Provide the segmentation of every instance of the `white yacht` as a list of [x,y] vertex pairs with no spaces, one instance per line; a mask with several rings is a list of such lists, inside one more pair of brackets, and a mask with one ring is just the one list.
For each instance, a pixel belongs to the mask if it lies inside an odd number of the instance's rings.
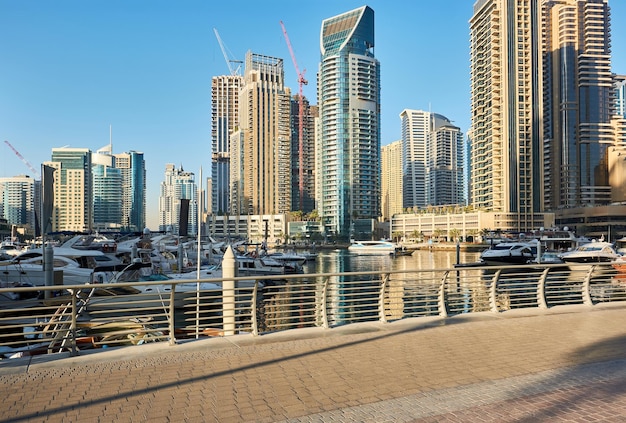
[[398,248],[397,244],[387,241],[353,241],[348,249],[351,253],[362,254],[394,254]]
[[601,241],[593,241],[579,246],[573,250],[559,255],[560,258],[567,264],[578,264],[582,263],[589,264],[608,263],[616,261],[620,256],[612,243]]
[[[120,262],[98,250],[82,250],[71,248],[53,247],[53,272],[57,275],[62,275],[62,283],[68,285],[89,283],[93,281],[95,269],[121,266]],[[44,251],[41,247],[28,250],[8,261],[0,262],[0,281],[4,283],[23,283],[35,286],[45,286]]]

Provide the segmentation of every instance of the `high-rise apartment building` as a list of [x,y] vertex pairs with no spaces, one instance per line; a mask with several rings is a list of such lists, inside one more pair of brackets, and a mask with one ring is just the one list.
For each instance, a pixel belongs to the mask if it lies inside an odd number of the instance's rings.
[[243,84],[243,78],[239,75],[224,75],[212,77],[211,96],[212,113],[211,118],[211,128],[212,150],[211,169],[212,175],[211,210],[217,214],[230,213],[230,135],[239,127],[239,92]]
[[246,56],[243,83],[239,99],[239,129],[231,135],[230,150],[231,182],[231,213],[256,215],[267,214],[281,214],[291,211],[291,163],[290,90],[284,86],[284,71],[282,59],[248,52]]
[[626,118],[626,75],[615,75],[615,114],[624,118]]
[[114,155],[115,161],[115,167],[120,171],[122,184],[121,219],[121,224],[122,228],[132,231],[142,231],[146,226],[146,170],[143,152],[131,151]]
[[93,201],[92,178],[92,153],[90,149],[62,147],[52,149],[51,161],[43,164],[55,169],[53,186],[54,208],[52,212],[51,225],[51,231],[68,231],[89,232],[93,230]]
[[457,126],[453,125],[449,119],[439,114],[431,113],[431,126],[428,140],[427,185],[427,191],[428,203],[432,205],[461,205],[465,202],[464,187],[464,155],[463,134]]
[[402,140],[398,140],[387,145],[381,147],[381,221],[390,221],[392,216],[403,212],[403,193],[402,156]]
[[36,210],[37,205],[35,194],[40,185],[38,181],[31,177],[26,175],[20,175],[12,177],[0,177],[0,217],[4,217],[10,225],[15,225],[19,227],[26,227],[34,231],[36,224],[36,216],[40,214]]
[[431,121],[430,113],[425,111],[404,109],[400,114],[402,143],[403,203],[403,208],[423,208],[428,205],[427,190],[427,172],[428,152],[427,141],[430,133]]
[[312,106],[306,98],[303,99],[303,113],[302,146],[300,146],[299,117],[300,102],[297,95],[293,97],[291,101],[291,122],[292,192],[292,210],[308,213],[315,209],[315,122],[318,116],[318,110],[317,106]]
[[[197,209],[198,194],[194,173],[186,171],[182,168],[176,168],[174,164],[166,164],[166,168],[164,178],[160,185],[159,208],[159,230],[181,235],[190,235],[197,234]],[[186,231],[181,227],[181,223],[188,225]]]
[[122,177],[119,169],[115,168],[115,160],[112,154],[112,144],[108,145],[98,150],[92,154],[93,198],[93,209],[94,229],[99,230],[121,230],[122,210],[120,206],[122,203]]
[[611,203],[611,190],[608,173],[608,149],[614,140],[614,132],[611,122],[614,111],[613,94],[614,90],[611,69],[610,34],[610,15],[608,0],[567,0],[549,1],[543,0],[542,5],[544,38],[542,44],[543,66],[543,120],[545,139],[545,172],[544,185],[546,208],[552,210],[594,205],[605,205]]
[[450,205],[461,205],[465,202],[464,187],[464,156],[463,135],[459,128],[452,124],[450,120],[442,115],[426,111],[405,109],[401,113],[403,192],[403,208],[423,208],[427,206]]
[[365,219],[378,220],[380,213],[380,64],[374,54],[374,11],[367,5],[324,20],[321,29],[321,60],[318,73],[319,138],[316,151],[318,167],[316,174],[318,188],[317,208],[326,234],[348,238],[356,220]]
[[479,209],[501,212],[501,221],[497,222],[501,229],[532,230],[544,225],[542,210],[544,182],[542,176],[542,129],[541,125],[542,95],[541,64],[539,53],[540,12],[538,0],[480,0],[475,2],[473,15],[470,20],[471,144],[471,197],[474,206]]

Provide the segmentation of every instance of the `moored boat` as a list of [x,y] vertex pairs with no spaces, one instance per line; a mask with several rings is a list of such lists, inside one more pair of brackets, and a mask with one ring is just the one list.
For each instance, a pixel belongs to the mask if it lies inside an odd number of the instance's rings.
[[394,254],[398,248],[397,244],[387,241],[353,241],[348,248],[351,253],[362,254]]
[[538,252],[539,242],[534,240],[529,242],[501,242],[482,252],[480,256],[480,261],[487,265],[504,265],[527,264],[536,260]]
[[587,264],[610,263],[616,261],[620,256],[615,249],[612,243],[600,241],[594,241],[579,246],[574,250],[558,255],[567,264]]

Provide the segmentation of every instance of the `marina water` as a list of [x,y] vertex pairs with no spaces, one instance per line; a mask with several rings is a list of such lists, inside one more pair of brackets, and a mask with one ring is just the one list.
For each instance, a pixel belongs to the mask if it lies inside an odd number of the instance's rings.
[[[305,273],[331,273],[404,270],[423,270],[453,268],[457,261],[457,251],[439,251],[417,250],[411,255],[406,256],[376,255],[359,255],[349,252],[345,248],[337,250],[320,250],[316,261],[307,262],[304,269]],[[459,251],[459,263],[473,263],[478,261],[480,253]]]

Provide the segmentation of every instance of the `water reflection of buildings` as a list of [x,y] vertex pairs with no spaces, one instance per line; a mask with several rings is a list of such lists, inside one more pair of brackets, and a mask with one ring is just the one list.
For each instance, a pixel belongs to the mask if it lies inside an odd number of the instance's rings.
[[[379,320],[377,299],[382,282],[381,275],[367,275],[349,276],[336,274],[341,273],[396,270],[409,272],[391,274],[386,281],[386,290],[384,298],[385,319],[391,321],[416,316],[439,315],[438,293],[443,275],[442,269],[452,269],[457,260],[456,252],[436,252],[420,251],[411,256],[393,257],[385,255],[375,256],[359,256],[342,250],[321,252],[316,262],[307,265],[306,274],[330,274],[330,276],[307,278],[295,281],[283,289],[267,289],[264,293],[264,304],[262,316],[267,329],[288,325],[321,326],[327,318],[329,326],[362,320]],[[476,275],[469,277],[467,270],[459,280],[452,271],[448,276],[447,293],[452,313],[489,310],[489,284],[476,270]],[[477,261],[478,253],[461,252],[460,259],[464,262]],[[432,272],[416,272],[425,269],[437,270]],[[296,304],[285,312],[289,304]],[[283,310],[280,316],[277,310]]]

